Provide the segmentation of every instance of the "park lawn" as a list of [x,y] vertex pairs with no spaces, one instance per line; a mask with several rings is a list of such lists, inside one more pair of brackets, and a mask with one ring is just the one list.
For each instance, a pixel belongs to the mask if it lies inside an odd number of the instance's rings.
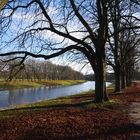
[[59,85],[62,86],[60,85],[66,86],[70,85],[79,84],[85,82],[85,80],[50,80],[52,81],[46,80],[35,81],[21,80],[23,81],[19,80],[14,80],[10,82],[5,82],[7,81],[0,80],[0,90],[16,89],[25,88],[33,88],[38,87],[43,85],[48,86],[55,86]]

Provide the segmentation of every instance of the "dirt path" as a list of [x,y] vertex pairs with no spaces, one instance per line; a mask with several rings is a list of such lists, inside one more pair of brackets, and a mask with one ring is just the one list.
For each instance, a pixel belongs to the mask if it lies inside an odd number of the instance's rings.
[[140,81],[137,81],[133,82],[132,86],[124,90],[123,90],[121,94],[124,94],[120,96],[119,99],[120,100],[124,101],[125,106],[124,110],[125,108],[126,110],[127,111],[130,118],[133,123],[139,126],[140,126]]
[[[140,100],[139,99],[135,99],[135,101],[130,102],[128,113],[128,114],[130,117],[133,123],[139,126],[140,128]],[[135,83],[134,81],[132,87],[129,88],[129,91],[125,90],[127,91],[125,91],[126,93],[131,92],[129,93],[134,92],[140,93],[140,82],[139,81],[135,81]]]
[[140,102],[132,102],[130,106],[129,113],[130,117],[134,123],[135,124],[139,126],[140,126]]
[[133,127],[137,129],[137,132],[133,134],[129,137],[130,138],[125,140],[140,140],[140,81],[135,81],[132,85],[131,87],[124,89],[126,90],[121,91],[121,93],[116,96],[113,96],[113,99],[118,99],[123,103],[119,105],[116,108],[116,110],[120,109],[121,110],[127,114],[129,119],[131,122],[133,126]]
[[[130,119],[137,128],[138,126],[139,131],[140,129],[140,102],[132,102],[130,105],[128,113]],[[133,136],[128,139],[130,140],[140,140],[140,133],[139,133],[137,134],[136,134]]]

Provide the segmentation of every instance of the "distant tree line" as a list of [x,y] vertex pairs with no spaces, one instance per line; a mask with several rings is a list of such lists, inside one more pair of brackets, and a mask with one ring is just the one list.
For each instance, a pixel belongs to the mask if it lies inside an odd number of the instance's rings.
[[[135,68],[131,74],[131,79],[134,80],[140,80],[140,71],[137,67],[136,70]],[[110,72],[112,73],[107,72],[106,74],[106,78],[107,82],[115,82],[115,73]],[[84,75],[84,79],[87,80],[91,81],[95,81],[95,75],[93,74],[86,74],[88,75]]]
[[67,66],[58,65],[54,64],[49,61],[38,61],[30,59],[31,60],[26,61],[26,63],[24,65],[16,67],[17,71],[13,70],[13,66],[14,66],[19,62],[15,61],[13,62],[8,64],[5,66],[1,64],[0,77],[0,78],[8,80],[16,79],[25,80],[23,79],[32,80],[67,80],[77,80],[82,79],[84,78],[83,74],[79,72],[72,69],[71,67]]
[[[114,82],[115,78],[114,73],[108,73],[107,71],[106,76],[107,83],[108,82]],[[85,80],[94,81],[95,81],[95,75],[93,74],[89,74],[84,76],[85,78]]]

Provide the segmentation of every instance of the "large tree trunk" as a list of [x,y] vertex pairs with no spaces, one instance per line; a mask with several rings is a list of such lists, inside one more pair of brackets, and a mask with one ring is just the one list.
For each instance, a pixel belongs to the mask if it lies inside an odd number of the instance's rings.
[[130,67],[126,67],[126,86],[130,86],[132,82],[133,73],[133,69]]
[[97,2],[96,0],[97,7],[98,11],[97,9],[98,17],[99,27],[97,31],[98,32],[96,37],[96,41],[94,38],[95,51],[96,55],[96,61],[95,78],[95,102],[100,103],[108,99],[106,91],[106,58],[105,45],[107,40],[108,32],[108,26],[107,9],[107,2],[102,0],[98,0]]
[[126,87],[126,83],[125,72],[124,67],[123,70],[121,72],[121,89],[124,89]]
[[119,72],[115,72],[115,92],[120,92],[121,88],[120,87],[120,73]]
[[115,74],[115,92],[120,92],[121,88],[120,86],[121,86],[120,80],[121,76],[120,65],[116,63],[116,66],[114,70]]
[[131,82],[130,77],[128,71],[126,73],[126,85],[127,87],[131,85]]
[[100,103],[104,101],[107,101],[108,99],[108,97],[106,91],[106,63],[104,59],[98,59],[97,61],[97,65],[95,73],[95,102]]

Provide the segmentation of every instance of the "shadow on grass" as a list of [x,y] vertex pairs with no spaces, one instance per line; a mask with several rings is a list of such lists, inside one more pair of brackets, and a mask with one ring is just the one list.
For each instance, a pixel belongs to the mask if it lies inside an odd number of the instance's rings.
[[90,101],[86,101],[81,103],[77,103],[73,104],[69,103],[58,104],[54,105],[56,104],[52,105],[49,105],[45,106],[47,105],[41,106],[37,106],[29,107],[15,108],[3,110],[0,110],[0,114],[1,112],[14,111],[24,110],[39,109],[48,109],[53,108],[51,109],[56,108],[57,109],[58,108],[73,107],[85,107],[87,105],[92,104],[95,102],[91,100]]

